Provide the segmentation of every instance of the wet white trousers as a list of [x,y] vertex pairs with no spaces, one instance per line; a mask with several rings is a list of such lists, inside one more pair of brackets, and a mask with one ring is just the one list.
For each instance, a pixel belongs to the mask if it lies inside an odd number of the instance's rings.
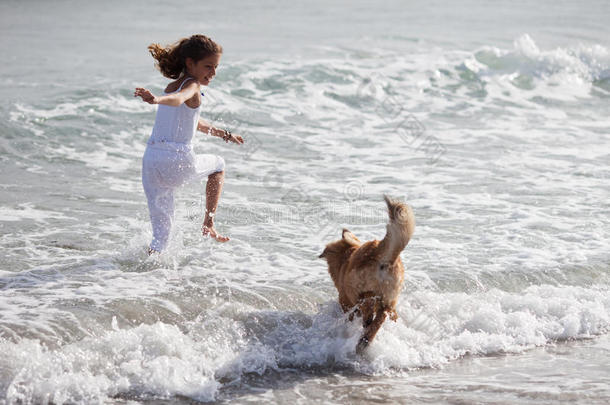
[[174,216],[174,191],[179,187],[191,181],[202,183],[207,176],[216,172],[224,171],[225,163],[222,157],[208,154],[195,157],[190,150],[178,150],[167,147],[163,148],[148,145],[143,158],[142,169],[142,183],[147,199],[151,222],[153,236],[150,249],[159,252],[165,249],[168,243]]

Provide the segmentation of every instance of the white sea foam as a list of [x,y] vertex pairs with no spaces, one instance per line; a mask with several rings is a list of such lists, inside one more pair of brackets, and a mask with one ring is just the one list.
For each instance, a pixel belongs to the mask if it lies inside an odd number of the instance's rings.
[[438,367],[465,355],[487,355],[501,353],[516,353],[554,341],[592,337],[608,331],[610,302],[607,291],[574,287],[533,286],[518,294],[494,290],[479,294],[449,293],[422,291],[403,295],[398,308],[399,322],[387,322],[363,357],[356,356],[354,351],[361,329],[357,323],[348,323],[335,302],[322,305],[317,313],[258,310],[250,306],[230,301],[218,301],[213,308],[182,327],[160,323],[120,328],[115,318],[109,331],[55,348],[48,348],[36,340],[2,341],[2,367],[11,382],[5,389],[7,400],[17,402],[81,403],[102,401],[112,396],[165,398],[178,395],[205,401],[213,400],[221,386],[220,381],[235,381],[250,373],[262,375],[269,370],[321,367],[345,367],[376,375],[389,375],[423,367]]
[[41,209],[35,206],[34,204],[28,202],[19,204],[13,208],[14,207],[0,207],[0,221],[8,221],[13,222],[26,220],[30,220],[42,222],[47,222],[48,219],[68,219],[69,217],[60,212]]
[[6,354],[2,360],[4,370],[11,370],[11,382],[6,388],[6,398],[9,402],[28,403],[83,403],[102,402],[113,396],[121,395],[125,396],[166,398],[177,395],[181,395],[202,401],[212,400],[219,385],[214,379],[213,370],[214,359],[207,357],[199,345],[173,325],[157,324],[143,326],[128,330],[115,329],[98,338],[86,339],[63,347],[59,350],[50,350],[35,341],[25,340],[17,345],[7,342],[1,342],[2,352]]
[[104,116],[108,113],[132,112],[150,112],[152,107],[134,98],[128,98],[111,94],[104,97],[87,97],[76,100],[57,103],[52,109],[30,106],[20,103],[15,103],[15,110],[10,113],[10,120],[16,121],[22,118],[47,120],[89,114]]

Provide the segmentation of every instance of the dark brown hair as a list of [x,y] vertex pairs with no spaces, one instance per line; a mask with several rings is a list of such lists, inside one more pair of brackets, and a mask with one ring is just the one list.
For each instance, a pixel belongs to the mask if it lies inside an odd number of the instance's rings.
[[156,66],[165,77],[173,79],[178,79],[186,67],[186,59],[190,58],[195,62],[205,58],[214,54],[222,54],[222,47],[207,36],[197,34],[188,38],[184,38],[165,48],[156,43],[151,44],[148,49],[152,56],[157,61]]

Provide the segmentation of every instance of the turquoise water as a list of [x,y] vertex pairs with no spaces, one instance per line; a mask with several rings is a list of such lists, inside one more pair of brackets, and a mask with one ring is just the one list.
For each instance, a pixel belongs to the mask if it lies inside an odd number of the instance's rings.
[[[0,50],[4,56],[0,86],[0,343],[0,401],[7,403],[178,403],[206,402],[393,403],[608,403],[610,386],[605,370],[608,363],[610,200],[610,65],[607,3],[469,2],[457,6],[438,2],[332,3],[310,2],[289,6],[270,1],[255,4],[183,2],[181,8],[161,3],[14,2],[0,4]],[[152,41],[167,43],[195,32],[209,34],[226,49],[218,74],[207,91],[202,116],[245,137],[242,148],[201,135],[194,144],[195,152],[223,155],[227,163],[226,182],[217,219],[218,228],[233,239],[222,246],[200,237],[203,185],[186,186],[177,197],[176,228],[169,251],[154,260],[145,255],[151,232],[140,177],[141,157],[154,120],[155,108],[132,98],[134,86],[144,86],[158,92],[166,85],[145,48]],[[362,239],[381,238],[385,230],[384,193],[400,198],[412,205],[418,222],[413,240],[401,255],[407,270],[396,323],[387,322],[364,357],[354,352],[361,328],[346,321],[336,302],[336,293],[319,254],[346,226]]]

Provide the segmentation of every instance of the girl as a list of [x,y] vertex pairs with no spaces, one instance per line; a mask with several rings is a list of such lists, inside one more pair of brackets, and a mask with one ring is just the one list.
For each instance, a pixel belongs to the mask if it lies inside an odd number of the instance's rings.
[[218,233],[214,226],[214,216],[222,190],[225,163],[222,157],[213,155],[202,155],[195,158],[191,150],[191,140],[197,130],[237,144],[243,144],[243,138],[228,131],[216,128],[200,118],[199,114],[203,94],[200,90],[200,86],[207,86],[215,75],[222,53],[222,47],[204,35],[194,35],[189,38],[184,38],[171,46],[163,48],[158,44],[151,44],[148,48],[163,76],[174,80],[166,88],[163,96],[155,96],[148,89],[136,88],[134,96],[150,104],[159,104],[153,129],[144,154],[142,169],[142,181],[148,204],[153,231],[153,239],[149,247],[149,254],[162,251],[167,245],[173,218],[175,189],[193,178],[201,179],[208,175],[206,190],[206,209],[202,229],[203,235],[212,237],[221,242],[227,242],[229,238]]

